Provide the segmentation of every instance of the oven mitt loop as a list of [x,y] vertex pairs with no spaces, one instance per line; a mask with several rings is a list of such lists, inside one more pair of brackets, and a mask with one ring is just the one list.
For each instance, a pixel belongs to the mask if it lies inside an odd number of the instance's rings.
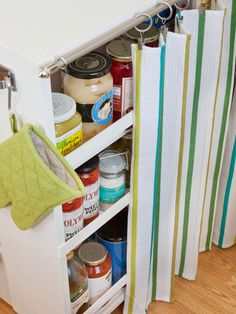
[[15,224],[21,229],[24,230],[34,225],[41,219],[54,207],[65,202],[78,198],[83,197],[84,187],[79,177],[66,161],[56,148],[40,129],[32,125],[26,124],[21,131],[16,133],[4,142],[0,144],[0,208],[5,207],[11,204],[11,215]]

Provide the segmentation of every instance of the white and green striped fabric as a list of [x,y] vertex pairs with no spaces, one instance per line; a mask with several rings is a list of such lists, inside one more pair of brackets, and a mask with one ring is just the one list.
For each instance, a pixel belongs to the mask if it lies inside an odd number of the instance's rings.
[[236,92],[235,92],[230,114],[225,150],[220,178],[219,190],[216,209],[216,213],[214,229],[213,234],[213,242],[217,245],[222,248],[227,248],[235,244],[236,244]]
[[142,52],[135,46],[133,50],[133,61],[135,72],[135,91],[136,98],[133,148],[134,152],[133,156],[131,200],[128,234],[127,275],[128,275],[125,306],[124,313],[144,313],[147,306],[151,300],[160,300],[171,301],[172,285],[174,270],[174,234],[176,219],[176,211],[175,204],[177,188],[178,163],[181,129],[181,122],[183,118],[182,107],[184,94],[185,58],[185,52],[187,44],[187,36],[168,32],[166,43],[158,48],[143,47]]
[[198,251],[203,202],[204,200],[204,186],[207,170],[207,162],[210,146],[212,123],[214,112],[214,107],[218,78],[221,50],[221,45],[223,26],[224,11],[206,11],[202,13],[198,10],[183,11],[183,26],[190,32],[191,36],[188,75],[186,114],[186,124],[185,126],[180,197],[178,228],[178,236],[176,254],[176,262],[175,269],[177,274],[189,279],[195,279],[198,261]]
[[211,138],[210,147],[207,164],[207,173],[204,184],[205,186],[203,208],[202,226],[200,244],[200,251],[209,250],[211,247],[213,227],[216,205],[221,167],[222,163],[229,114],[232,95],[232,91],[234,75],[236,44],[235,36],[236,26],[236,0],[219,0],[215,2],[217,6],[225,10],[224,26],[223,33],[222,43],[221,62],[216,97],[215,96],[214,112],[212,124]]

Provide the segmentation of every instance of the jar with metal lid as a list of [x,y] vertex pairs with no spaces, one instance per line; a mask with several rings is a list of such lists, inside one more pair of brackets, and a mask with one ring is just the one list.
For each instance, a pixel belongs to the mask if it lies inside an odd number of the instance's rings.
[[97,241],[104,245],[108,251],[110,255],[112,262],[112,284],[114,284],[126,274],[126,263],[127,241],[127,228],[128,212],[128,208],[125,208],[111,219],[96,232]]
[[[158,47],[159,41],[159,30],[154,26],[153,25],[150,29],[144,32],[143,33],[142,37],[145,45],[151,47]],[[134,28],[133,28],[127,32],[126,33],[127,37],[135,41],[136,43],[141,37],[141,35],[139,31],[138,31]],[[138,25],[138,28],[142,30],[143,29],[144,31],[147,27],[146,23],[140,23],[142,24]]]
[[80,248],[78,253],[80,258],[85,264],[87,269],[88,275],[89,300],[90,305],[94,303],[100,297],[111,287],[112,283],[112,267],[111,260],[109,254],[107,250],[104,246],[99,243],[95,242],[88,242],[83,244],[82,244]]
[[64,92],[75,100],[77,105],[77,111],[81,114],[83,123],[83,139],[86,141],[91,138],[104,129],[110,124],[112,123],[113,105],[113,97],[112,93],[113,85],[113,80],[110,72],[111,64],[111,59],[107,55],[95,52],[86,55],[74,61],[67,66],[67,73],[64,77]]
[[66,241],[75,235],[81,230],[83,229],[84,223],[84,219],[83,217],[84,213],[83,202],[83,198],[78,198],[73,200],[66,203],[62,204],[63,217],[64,223],[64,229],[65,239]]
[[66,255],[67,259],[67,264],[69,283],[70,294],[71,304],[71,313],[74,314],[80,314],[85,312],[88,307],[89,294],[88,287],[88,277],[87,268],[86,268],[84,263],[80,260],[75,260],[74,256],[74,252],[72,251]]
[[115,121],[130,111],[133,107],[133,78],[132,61],[131,46],[132,42],[128,40],[121,38],[116,38],[109,43],[106,48],[107,52],[112,58],[112,62],[111,73],[113,77],[114,86],[113,89],[113,105],[114,109],[113,116],[113,121]]
[[84,224],[87,225],[97,217],[99,213],[99,176],[100,178],[99,171],[99,160],[98,156],[95,156],[89,160],[75,170],[76,172],[79,176],[84,185],[85,189],[84,200]]
[[99,154],[100,162],[100,210],[106,210],[110,205],[110,204],[114,203],[124,196],[125,192],[125,171],[127,164],[125,159],[124,154],[120,154],[119,152],[111,150],[107,150]]
[[76,110],[76,104],[74,100],[70,97],[61,93],[52,93],[53,110],[54,114],[54,120],[55,126],[57,147],[60,152],[64,156],[71,152],[81,145],[83,136],[82,133],[82,121],[81,116]]

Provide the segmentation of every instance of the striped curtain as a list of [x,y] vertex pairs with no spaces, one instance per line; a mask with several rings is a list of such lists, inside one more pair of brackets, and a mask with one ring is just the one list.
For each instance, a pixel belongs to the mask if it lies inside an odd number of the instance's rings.
[[236,92],[234,98],[231,109],[229,121],[229,126],[227,135],[225,151],[223,160],[222,171],[220,176],[220,180],[218,197],[216,209],[216,215],[213,236],[213,242],[217,245],[222,248],[227,248],[235,244],[236,244],[236,164],[235,166],[236,160]]
[[[202,12],[198,10],[182,11],[183,21],[177,21],[175,34],[168,32],[165,42],[161,39],[159,48],[144,47],[140,51],[137,46],[132,46],[132,53],[134,73],[135,103],[134,113],[133,150],[128,236],[127,263],[127,286],[124,313],[142,314],[152,300],[161,300],[169,302],[173,300],[173,275],[177,274],[189,279],[195,279],[197,269],[199,246],[208,240],[210,244],[215,212],[215,201],[208,201],[215,198],[218,190],[219,174],[224,146],[232,88],[234,46],[235,22],[234,17],[236,0],[223,0],[217,2],[213,10]],[[203,249],[208,247],[204,244]]]

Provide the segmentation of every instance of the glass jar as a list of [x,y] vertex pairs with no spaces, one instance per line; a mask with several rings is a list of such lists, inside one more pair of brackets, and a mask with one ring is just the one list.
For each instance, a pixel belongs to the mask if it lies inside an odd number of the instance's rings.
[[127,228],[128,212],[128,208],[125,208],[111,219],[99,229],[97,230],[96,235],[97,241],[104,245],[108,251],[110,255],[112,262],[112,283],[113,285],[126,274],[126,263],[127,241]]
[[107,53],[111,56],[112,60],[111,75],[112,73],[114,85],[113,90],[113,121],[115,121],[130,111],[133,107],[133,74],[132,65],[131,44],[132,42],[122,38],[116,38],[107,45]]
[[112,123],[113,105],[113,97],[112,93],[113,85],[113,80],[110,72],[111,64],[111,59],[106,55],[97,52],[93,52],[82,57],[69,64],[67,68],[67,73],[64,77],[64,92],[75,100],[77,105],[77,111],[81,113],[83,124],[83,140],[87,141]]
[[[150,29],[144,32],[143,33],[143,40],[145,45],[151,47],[158,47],[159,43],[159,30],[154,26],[153,25]],[[138,31],[134,28],[133,28],[127,32],[126,33],[127,37],[133,40],[137,43],[138,41],[141,37],[140,32]],[[145,30],[148,26],[146,23],[140,23],[142,24],[138,25],[138,28],[141,29]]]
[[95,242],[89,242],[82,244],[79,250],[79,256],[81,260],[85,263],[87,269],[88,275],[89,300],[90,305],[94,303],[100,297],[111,287],[112,283],[112,266],[110,257],[108,252],[104,246],[99,243]]
[[123,155],[116,151],[110,150],[106,150],[99,155],[100,161],[100,209],[105,210],[110,207],[110,205],[114,203],[124,196],[125,192],[125,177],[126,161]]
[[89,160],[75,170],[76,172],[79,176],[84,185],[85,189],[84,200],[84,224],[87,225],[97,217],[99,213],[99,160],[98,156],[95,156]]
[[75,260],[74,256],[74,252],[73,251],[69,253],[68,253],[66,257],[67,257],[67,264],[69,283],[70,294],[71,304],[71,313],[74,314],[80,314],[85,312],[88,307],[89,294],[88,287],[88,275],[87,270],[84,264],[81,260]]
[[66,95],[59,93],[52,93],[52,97],[55,127],[57,147],[60,152],[64,156],[73,151],[82,144],[82,121],[81,116],[76,110],[76,104],[74,100],[70,97]]
[[83,229],[84,223],[83,215],[84,213],[83,202],[83,198],[78,198],[73,200],[66,203],[62,204],[63,215],[64,225],[64,229],[65,239],[66,241],[78,233],[79,231]]

